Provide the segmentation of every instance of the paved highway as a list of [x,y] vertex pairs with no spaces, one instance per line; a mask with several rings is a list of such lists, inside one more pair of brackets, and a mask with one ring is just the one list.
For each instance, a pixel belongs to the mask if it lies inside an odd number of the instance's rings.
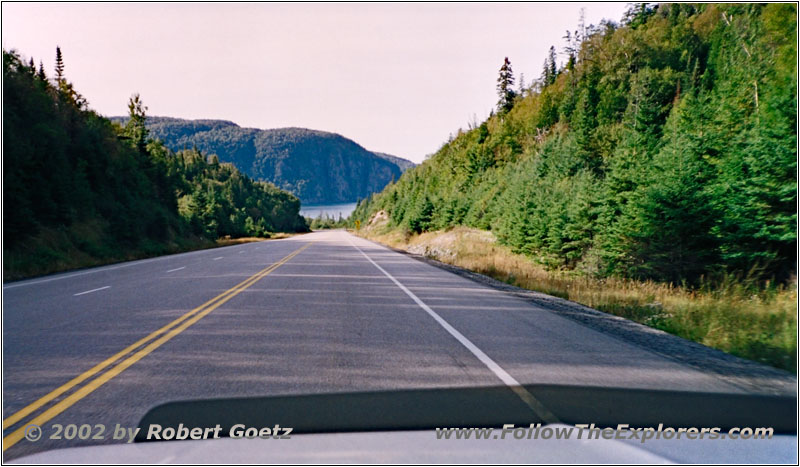
[[[746,390],[715,374],[701,371],[561,316],[519,298],[338,230],[169,256],[4,284],[3,290],[3,382],[4,460],[47,449],[98,443],[47,439],[52,424],[101,424],[134,427],[150,407],[169,401],[231,397],[306,394],[416,388],[510,385],[524,401],[546,419],[547,411],[518,384],[562,384],[740,393]],[[24,427],[31,422],[45,427],[45,437],[34,444],[24,438]]]

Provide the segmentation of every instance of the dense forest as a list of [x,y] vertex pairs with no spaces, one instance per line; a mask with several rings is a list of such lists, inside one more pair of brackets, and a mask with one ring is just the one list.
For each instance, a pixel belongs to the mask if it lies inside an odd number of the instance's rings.
[[16,52],[3,50],[3,178],[4,280],[34,274],[197,247],[224,236],[269,236],[270,232],[308,230],[305,221],[299,214],[300,202],[296,197],[267,183],[253,181],[229,164],[222,164],[214,157],[208,158],[194,149],[174,152],[150,137],[145,124],[145,107],[137,94],[129,101],[130,118],[124,127],[107,120],[89,109],[86,101],[64,77],[64,59],[57,49],[55,77],[48,77],[41,62],[37,70],[33,58],[26,64]]
[[568,33],[560,61],[554,47],[546,58],[541,77],[531,88],[515,88],[511,61],[505,60],[498,79],[499,107],[487,120],[455,135],[434,155],[379,193],[361,201],[351,219],[365,226],[381,209],[388,214],[391,227],[418,233],[461,225],[493,231],[499,241],[551,268],[576,271],[598,277],[620,277],[690,284],[730,274],[786,281],[796,273],[797,181],[796,4],[635,4],[620,23],[605,21],[598,25],[583,25]]
[[[286,128],[262,130],[253,128],[243,128],[229,121],[213,120],[187,120],[165,117],[149,117],[147,126],[152,135],[173,150],[195,147],[205,153],[217,155],[221,161],[233,163],[237,168],[257,180],[267,181],[294,194],[305,204],[328,204],[352,202],[383,189],[388,183],[399,178],[405,169],[414,166],[412,162],[390,155],[370,152],[351,140],[337,134],[300,128]],[[127,118],[115,117],[111,120],[125,124]]]

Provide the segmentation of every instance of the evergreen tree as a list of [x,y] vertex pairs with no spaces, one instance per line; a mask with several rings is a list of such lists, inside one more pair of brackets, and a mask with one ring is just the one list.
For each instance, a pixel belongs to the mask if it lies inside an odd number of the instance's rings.
[[64,67],[63,56],[59,47],[57,47],[56,54],[56,65],[55,69],[56,73],[56,87],[59,93],[60,98],[69,105],[71,105],[80,110],[85,110],[88,104],[85,98],[75,90],[72,84],[65,78],[64,73],[65,65]]
[[572,32],[566,31],[564,38],[566,42],[564,49],[564,53],[566,53],[568,57],[565,69],[569,71],[573,70],[577,62],[577,56],[579,52],[581,43],[581,36],[579,31]]
[[617,241],[626,244],[626,254],[631,262],[628,273],[633,276],[677,283],[684,280],[693,282],[716,267],[719,259],[718,249],[719,243],[712,234],[714,223],[721,215],[714,208],[708,188],[712,173],[711,167],[702,156],[708,149],[708,142],[702,135],[708,131],[708,110],[702,107],[692,95],[687,95],[675,108],[669,120],[664,138],[666,145],[654,156],[651,166],[645,169],[645,182],[630,196],[631,202],[622,213]]
[[544,63],[543,70],[541,78],[542,86],[546,86],[550,85],[554,83],[557,76],[556,54],[554,46],[551,46],[549,50],[548,55]]
[[146,124],[146,114],[147,108],[143,103],[138,92],[129,99],[128,107],[129,111],[129,120],[125,129],[126,136],[130,139],[133,145],[142,153],[146,152],[146,147],[149,133]]
[[60,49],[57,45],[56,52],[56,62],[55,66],[56,80],[59,85],[64,79],[64,66],[62,54]]
[[499,96],[498,107],[498,113],[504,113],[510,111],[513,107],[516,96],[516,92],[514,90],[514,77],[512,68],[508,57],[505,57],[504,62],[499,71],[499,75],[497,81],[497,91]]
[[632,28],[635,29],[642,25],[647,21],[648,17],[654,13],[658,6],[652,6],[647,3],[642,2],[640,3],[636,3],[630,4],[623,18],[623,24],[627,25]]

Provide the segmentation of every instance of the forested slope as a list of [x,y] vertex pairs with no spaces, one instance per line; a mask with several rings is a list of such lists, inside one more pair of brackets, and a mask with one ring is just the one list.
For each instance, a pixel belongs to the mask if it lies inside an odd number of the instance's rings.
[[35,274],[179,250],[204,245],[221,236],[268,236],[270,232],[308,230],[305,222],[299,215],[299,202],[296,197],[269,184],[253,181],[234,168],[190,150],[175,153],[150,139],[144,124],[145,108],[137,96],[130,101],[131,119],[124,129],[89,109],[85,100],[64,77],[64,65],[59,50],[55,78],[48,78],[43,68],[35,69],[33,59],[26,65],[16,53],[3,51],[3,177],[4,280]]
[[607,22],[570,32],[560,67],[553,56],[547,58],[541,80],[518,95],[502,92],[498,112],[476,127],[459,133],[423,164],[409,171],[382,192],[361,202],[353,216],[365,226],[376,212],[385,210],[393,227],[417,233],[460,225],[492,230],[500,241],[552,268],[573,270],[599,277],[613,276],[692,284],[729,273],[785,281],[796,273],[796,99],[796,6],[792,4],[665,4],[633,6],[621,23]]
[[[414,164],[398,157],[370,152],[353,141],[338,134],[301,128],[258,129],[240,127],[232,122],[215,120],[188,120],[166,117],[149,117],[147,125],[153,137],[162,141],[167,147],[176,150],[195,147],[204,153],[217,155],[221,161],[233,163],[237,168],[255,179],[270,182],[281,188],[291,192],[307,204],[320,204],[353,202],[372,193],[380,191],[390,182],[400,177],[403,171]],[[125,124],[127,118],[115,117],[111,119]]]

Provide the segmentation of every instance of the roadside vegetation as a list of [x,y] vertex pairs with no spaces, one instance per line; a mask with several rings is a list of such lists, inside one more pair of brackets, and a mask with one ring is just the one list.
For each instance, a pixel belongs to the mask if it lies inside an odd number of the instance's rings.
[[541,76],[532,86],[515,86],[511,60],[503,60],[498,79],[498,108],[487,120],[458,131],[434,155],[381,192],[361,201],[351,217],[351,227],[358,221],[368,235],[401,245],[426,240],[426,235],[463,227],[491,233],[494,242],[475,244],[467,240],[450,261],[522,286],[574,300],[741,356],[796,371],[797,134],[796,129],[796,4],[635,4],[620,23],[584,24],[567,34],[560,61],[554,46],[545,59]]
[[306,218],[306,221],[312,230],[336,229],[348,227],[349,223],[348,219],[344,218],[340,214],[338,218],[335,218],[326,214],[324,216],[321,212],[317,218]]
[[300,202],[296,197],[269,184],[254,181],[229,164],[224,164],[195,150],[172,151],[150,138],[146,126],[146,108],[137,94],[129,101],[130,117],[125,127],[113,123],[92,111],[85,100],[65,78],[65,67],[61,52],[57,48],[55,77],[48,77],[41,62],[37,70],[33,58],[26,63],[15,51],[3,51],[3,204],[3,281],[63,270],[212,246],[222,237],[270,237],[274,232],[308,231],[305,221],[299,214]]

